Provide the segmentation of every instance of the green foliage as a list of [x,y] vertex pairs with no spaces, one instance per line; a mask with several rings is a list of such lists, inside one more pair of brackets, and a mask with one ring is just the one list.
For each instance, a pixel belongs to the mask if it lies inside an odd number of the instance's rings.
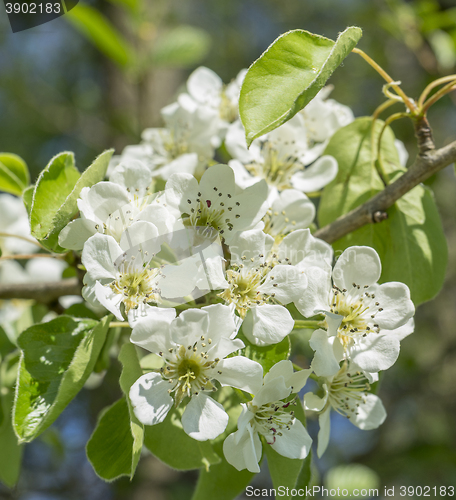
[[186,25],[181,25],[165,33],[158,38],[153,48],[151,59],[152,64],[161,66],[180,67],[190,67],[196,64],[203,59],[208,53],[210,48],[211,40],[210,36],[204,31],[198,28]]
[[19,478],[23,447],[18,444],[18,440],[12,427],[11,416],[14,396],[14,392],[12,388],[16,378],[18,359],[18,355],[14,353],[3,359],[0,368],[0,406],[3,416],[0,426],[0,481],[9,487],[13,487]]
[[285,337],[280,343],[264,346],[257,346],[249,342],[247,338],[243,335],[241,330],[237,337],[243,341],[246,347],[242,351],[242,355],[243,355],[257,362],[263,366],[264,375],[271,369],[273,365],[282,360],[286,360],[289,358],[291,350],[291,345],[289,337]]
[[[424,186],[417,186],[399,200],[387,211],[388,219],[379,224],[369,224],[351,233],[333,244],[336,251],[341,251],[352,245],[366,245],[375,248],[381,258],[383,269],[380,282],[401,281],[407,284],[411,291],[412,300],[417,305],[434,297],[442,287],[447,261],[447,246],[440,219],[431,191]],[[359,118],[349,125],[339,130],[331,139],[325,153],[334,156],[340,165],[337,177],[323,191],[318,214],[320,225],[328,224],[341,215],[348,212],[384,189],[384,185],[375,167],[375,156],[372,152],[372,144],[376,145],[379,132],[383,125],[381,121],[376,122],[373,142],[371,137],[372,118]],[[392,131],[388,127],[383,136],[381,150],[382,164],[389,182],[406,169],[400,165]]]
[[128,65],[131,62],[133,49],[129,45],[129,44],[106,17],[93,7],[79,3],[76,7],[66,14],[65,18],[86,37],[105,55],[121,67]]
[[23,201],[28,215],[30,218],[30,214],[33,197],[33,193],[36,186],[32,185],[28,186],[22,193],[22,195]]
[[252,65],[248,71],[241,89],[239,108],[241,119],[245,128],[248,146],[256,138],[276,128],[290,119],[310,102],[324,85],[333,72],[356,45],[362,35],[361,28],[350,27],[340,34],[336,42],[324,37],[301,30],[290,31],[280,36]]
[[[304,488],[309,485],[310,479],[310,472],[309,474],[311,460],[307,458],[302,460],[286,458],[279,454],[269,445],[263,440],[263,447],[267,458],[269,471],[275,488],[280,486],[292,489],[296,487],[298,482],[300,488]],[[296,406],[290,406],[290,410],[294,411],[297,419],[301,421],[304,426],[306,421],[302,405],[299,399]],[[306,477],[308,481],[304,484]]]
[[[98,420],[97,426],[89,440],[86,447],[87,456],[96,473],[103,479],[107,481],[111,481],[123,476],[133,477],[137,461],[132,469],[133,459],[132,452],[134,443],[134,439],[131,433],[129,407],[125,398],[122,398],[104,410],[103,410]],[[137,457],[139,460],[139,453]]]
[[[73,153],[63,152],[53,158],[39,176],[34,189],[30,212],[30,220],[32,233],[44,246],[56,252],[66,251],[58,245],[58,235],[63,228],[78,212],[77,200],[81,191],[84,187],[89,187],[102,180],[105,176],[113,150],[108,150],[99,155],[95,160],[81,175],[75,166]],[[28,208],[31,192],[27,190],[24,202]]]
[[0,190],[15,195],[20,196],[29,183],[30,179],[29,172],[26,164],[23,159],[16,155],[11,153],[0,153]]
[[13,415],[13,425],[20,442],[27,442],[32,440],[50,426],[83,386],[92,371],[105,340],[111,316],[107,316],[99,322],[88,319],[78,319],[65,316],[61,316],[49,322],[35,325],[22,332],[18,339],[18,346],[22,349]]
[[51,159],[48,164],[39,176],[35,186],[30,213],[30,221],[32,234],[39,240],[43,240],[53,228],[52,221],[55,214],[72,190],[80,175],[74,163],[74,154],[70,152],[62,152]]

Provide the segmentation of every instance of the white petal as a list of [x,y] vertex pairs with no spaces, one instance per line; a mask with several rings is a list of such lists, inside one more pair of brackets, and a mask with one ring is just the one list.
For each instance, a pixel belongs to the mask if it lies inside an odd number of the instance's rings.
[[240,471],[246,469],[253,473],[259,473],[260,471],[259,462],[261,458],[262,451],[262,447],[260,439],[257,433],[253,429],[251,425],[248,425],[242,435],[238,436],[239,431],[228,436],[223,443],[223,451],[227,462]]
[[393,330],[403,325],[414,315],[415,309],[414,305],[410,298],[410,290],[404,283],[396,282],[388,282],[371,288],[372,292],[375,292],[375,299],[384,310],[377,313],[375,317],[375,322],[379,325],[381,329]]
[[216,304],[208,306],[202,308],[208,315],[209,324],[208,329],[208,335],[212,340],[213,344],[216,345],[222,337],[223,338],[230,339],[236,328],[233,315],[231,308],[222,304]]
[[304,459],[308,454],[311,448],[312,440],[303,424],[299,420],[295,419],[290,429],[284,429],[281,436],[276,436],[275,441],[271,446],[276,452],[285,457],[292,459]]
[[161,308],[145,305],[147,307],[136,310],[130,310],[128,317],[129,323],[133,330],[130,338],[131,342],[146,349],[151,352],[158,354],[159,352],[166,351],[172,344],[170,337],[170,326],[176,315],[175,309]]
[[[359,286],[362,290],[364,286],[370,286],[377,282],[380,277],[381,271],[381,261],[376,251],[372,248],[364,246],[353,246],[345,250],[337,261],[333,271],[333,279],[336,286],[342,290],[345,289],[349,291],[353,289],[353,283]],[[360,294],[364,293],[361,290]]]
[[400,339],[388,332],[385,335],[372,333],[358,341],[350,350],[350,358],[363,370],[369,372],[376,372],[390,368],[395,362],[399,356],[400,346]]
[[284,377],[277,377],[279,378],[274,378],[267,383],[263,385],[257,393],[252,401],[252,405],[260,407],[268,403],[284,399],[291,394],[291,389],[285,382]]
[[187,89],[190,95],[199,102],[203,104],[214,105],[218,105],[218,100],[219,102],[223,83],[219,76],[211,70],[205,67],[199,67],[190,75],[187,81]]
[[197,341],[199,341],[201,336],[207,332],[209,321],[208,315],[205,311],[197,309],[189,309],[182,312],[175,321],[171,324],[170,331],[172,340],[177,344],[180,344],[186,346],[192,346]]
[[[339,362],[343,354],[343,349],[338,337],[329,337],[325,330],[320,329],[313,332],[312,336],[309,342],[310,347],[316,352],[310,366],[317,376],[329,377],[334,375],[340,370]],[[333,347],[335,343],[337,347]]]
[[388,332],[389,335],[394,335],[401,341],[409,335],[414,332],[415,327],[414,320],[412,317],[406,324],[398,328]]
[[135,255],[135,253],[141,251],[142,255],[144,255],[146,251],[151,255],[160,251],[160,241],[158,238],[158,230],[156,226],[150,222],[144,221],[138,221],[131,224],[122,234],[120,241],[121,248],[125,251],[130,250],[130,255]]
[[304,192],[312,192],[320,190],[336,177],[338,170],[338,164],[335,158],[331,156],[322,156],[309,167],[302,171],[300,171],[293,175],[292,182],[293,187]]
[[95,295],[100,304],[104,306],[107,310],[114,314],[119,321],[124,321],[123,317],[120,310],[120,305],[122,301],[122,295],[117,293],[113,292],[109,286],[102,285],[99,281],[96,281],[94,287]]
[[307,277],[308,283],[306,288],[302,293],[300,298],[295,304],[299,312],[305,317],[310,317],[318,313],[316,312],[329,309],[329,296],[332,288],[331,281],[331,267],[328,265],[323,268],[314,266],[305,269],[305,273]]
[[303,293],[307,286],[307,278],[303,271],[292,265],[276,265],[268,274],[265,281],[258,289],[261,293],[273,294],[276,300],[285,305],[291,302],[297,301],[301,298]]
[[220,383],[223,386],[231,386],[243,390],[252,394],[256,394],[262,386],[263,380],[263,369],[260,364],[243,356],[236,356],[231,358],[221,360],[217,365],[216,370],[221,372],[221,374],[217,373],[213,375]]
[[319,418],[319,422],[320,428],[318,435],[318,441],[317,454],[320,459],[324,453],[329,443],[330,433],[330,409],[328,408],[327,410],[320,414]]
[[161,378],[160,374],[151,372],[146,374],[141,377],[132,385],[129,395],[133,408],[135,414],[139,421],[145,425],[154,425],[163,421],[171,408],[173,401],[168,392],[169,384]]
[[243,331],[249,341],[256,345],[268,345],[280,342],[293,330],[294,325],[294,321],[290,313],[284,306],[266,304],[254,307],[248,312],[243,323]]
[[81,250],[88,239],[98,231],[95,228],[96,222],[80,218],[71,222],[66,226],[62,230],[59,234],[59,245],[64,248],[74,250]]
[[375,394],[368,394],[364,397],[364,401],[357,409],[358,414],[350,413],[350,421],[362,430],[370,430],[379,427],[384,421],[386,417],[386,411],[380,399]]
[[182,417],[182,425],[185,432],[194,439],[200,441],[205,441],[209,439],[214,439],[225,431],[229,418],[222,405],[202,392],[197,395],[192,397],[186,408]]
[[314,411],[318,412],[322,411],[326,404],[328,397],[328,393],[326,390],[324,398],[318,396],[311,392],[305,394],[304,397],[303,405],[306,410]]
[[159,176],[166,181],[174,174],[186,173],[192,175],[194,174],[199,162],[198,159],[198,155],[195,153],[189,153],[178,156],[176,159],[166,163],[163,167],[155,169],[153,173],[155,176]]
[[123,252],[122,250],[115,240],[110,236],[104,235],[97,233],[88,239],[84,246],[81,259],[83,264],[91,278],[95,280],[106,278],[110,278],[115,279],[117,272],[114,263]]

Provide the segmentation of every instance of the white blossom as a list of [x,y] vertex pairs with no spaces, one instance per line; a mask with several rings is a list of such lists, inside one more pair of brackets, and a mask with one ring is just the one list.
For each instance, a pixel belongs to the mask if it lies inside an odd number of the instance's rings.
[[304,406],[307,410],[318,411],[320,428],[318,436],[318,444],[317,453],[320,458],[325,451],[329,442],[330,432],[330,413],[332,409],[348,419],[356,426],[363,430],[375,429],[385,421],[386,412],[379,397],[368,392],[371,387],[362,372],[352,371],[354,367],[345,361],[341,368],[334,376],[328,377],[322,381],[322,387],[324,391],[324,396],[320,397],[312,393],[307,393],[304,397]]
[[313,367],[318,363],[317,375],[329,375],[334,373],[342,356],[353,361],[364,371],[373,373],[389,368],[397,359],[400,347],[400,335],[395,334],[395,330],[406,325],[414,313],[414,306],[407,285],[397,282],[377,283],[381,273],[381,262],[375,250],[369,247],[350,247],[342,253],[332,272],[330,266],[312,267],[305,269],[308,280],[308,286],[304,291],[299,301],[295,303],[298,309],[306,318],[323,312],[326,316],[327,332],[315,331],[310,342],[316,350]]
[[242,412],[238,421],[238,430],[227,437],[224,442],[223,449],[226,460],[238,470],[247,469],[251,472],[256,473],[260,472],[259,464],[262,453],[262,444],[259,436],[263,436],[265,442],[281,455],[293,459],[304,459],[309,453],[312,441],[305,428],[290,409],[296,402],[296,397],[290,399],[291,395],[297,393],[305,385],[311,370],[304,370],[294,373],[291,361],[280,361],[265,375],[263,385],[251,401],[242,405]]
[[278,191],[294,188],[304,192],[313,192],[319,190],[335,178],[338,170],[337,161],[331,156],[322,156],[324,149],[321,145],[310,146],[303,117],[299,114],[273,131],[253,141],[248,150],[245,141],[245,133],[242,125],[239,121],[230,126],[226,138],[226,148],[233,158],[229,163],[236,173],[236,181],[242,188],[264,179],[269,184],[271,198],[276,198]]
[[237,332],[230,309],[220,303],[200,309],[190,309],[181,313],[176,319],[176,310],[147,307],[141,316],[131,311],[129,318],[133,331],[131,337],[132,342],[162,357],[164,364],[160,371],[145,374],[134,383],[130,391],[130,397],[136,417],[145,425],[153,425],[163,421],[174,403],[177,407],[183,403],[187,404],[182,416],[182,425],[185,432],[194,439],[201,441],[215,438],[225,430],[229,419],[222,405],[209,396],[208,393],[217,391],[216,381],[222,386],[231,386],[252,393],[257,392],[262,384],[263,370],[260,364],[242,356],[226,357],[230,354],[244,347],[242,340],[230,338]]
[[273,263],[269,262],[269,256],[274,244],[274,238],[265,234],[260,228],[236,234],[230,245],[231,257],[230,266],[226,272],[225,290],[218,295],[234,308],[243,320],[243,332],[250,342],[259,345],[266,345],[279,342],[290,333],[294,326],[294,321],[291,315],[284,305],[299,300],[307,284],[305,273],[285,260],[283,263],[278,260]]

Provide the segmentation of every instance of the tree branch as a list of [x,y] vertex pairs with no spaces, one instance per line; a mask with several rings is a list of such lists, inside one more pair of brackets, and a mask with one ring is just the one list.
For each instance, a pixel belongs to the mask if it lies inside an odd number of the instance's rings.
[[385,211],[395,203],[399,198],[424,181],[456,160],[456,141],[438,150],[432,148],[432,139],[429,133],[424,133],[423,141],[420,145],[421,154],[417,156],[415,163],[400,177],[368,201],[315,232],[314,236],[331,243],[367,224],[378,222],[385,219]]
[[77,278],[69,278],[57,282],[41,283],[0,284],[0,299],[33,299],[42,303],[50,303],[62,296],[69,295],[80,295],[82,286]]

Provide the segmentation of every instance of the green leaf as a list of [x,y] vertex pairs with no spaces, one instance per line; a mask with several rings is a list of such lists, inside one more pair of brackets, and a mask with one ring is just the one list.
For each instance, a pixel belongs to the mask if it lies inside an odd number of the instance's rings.
[[29,172],[26,164],[23,159],[16,155],[11,153],[0,153],[0,191],[4,191],[14,195],[21,196],[22,192],[27,186],[30,180]]
[[173,408],[162,423],[151,426],[145,426],[144,444],[153,454],[169,466],[175,469],[182,470],[190,470],[208,466],[220,462],[220,457],[215,453],[210,441],[201,442],[193,439],[184,432],[181,422],[181,412]]
[[131,62],[133,50],[129,44],[107,18],[101,14],[98,10],[90,6],[79,3],[78,5],[65,15],[65,18],[101,52],[121,67],[125,67]]
[[89,187],[103,180],[105,177],[109,162],[115,150],[111,149],[105,151],[95,159],[95,161],[81,174],[74,187],[62,204],[56,212],[52,220],[52,228],[48,235],[46,235],[46,239],[54,243],[51,249],[55,251],[63,251],[57,244],[58,234],[71,220],[78,212],[77,200],[83,187]]
[[22,192],[22,196],[25,207],[27,211],[28,216],[30,216],[31,208],[35,186],[33,185],[32,185],[28,187]]
[[18,355],[12,354],[4,359],[0,367],[0,404],[4,417],[0,425],[0,481],[9,487],[13,487],[17,482],[19,476],[22,458],[23,446],[18,444],[18,440],[14,432],[11,418],[14,395],[12,388],[16,377],[18,362]]
[[102,411],[99,417],[97,425],[87,444],[86,448],[87,456],[96,473],[103,479],[107,481],[111,481],[123,476],[133,477],[134,471],[132,468],[134,439],[131,431],[129,407],[124,396],[112,405]]
[[30,219],[32,234],[39,240],[43,240],[53,228],[53,219],[56,213],[67,197],[71,192],[80,176],[80,174],[74,164],[74,154],[70,152],[62,152],[51,159],[51,160],[39,176],[34,191],[30,215]]
[[[269,445],[268,445],[263,438],[263,447],[267,458],[269,471],[275,488],[280,486],[291,489],[295,488],[299,478],[303,483],[304,481],[307,469],[307,458],[302,460],[286,458],[279,454]],[[303,409],[299,399],[296,406],[290,406],[290,410],[293,410],[297,419],[305,426],[305,417]],[[305,467],[303,476],[301,477],[301,472]],[[300,487],[305,489],[307,485],[301,485]]]
[[129,397],[129,392],[132,385],[143,373],[139,362],[134,344],[128,343],[122,346],[119,355],[119,360],[122,365],[122,372],[119,381],[122,391],[125,395],[128,407],[130,431],[132,438],[130,472],[130,477],[133,477],[136,468],[139,461],[144,441],[144,428],[143,424],[139,422],[134,413]]
[[20,442],[27,442],[32,440],[50,426],[83,386],[92,371],[105,341],[111,315],[98,322],[88,319],[79,319],[66,316],[61,316],[49,322],[35,325],[22,332],[18,339],[19,346],[22,350],[13,416],[13,425]]
[[310,102],[324,85],[333,72],[356,45],[362,35],[362,30],[357,27],[350,27],[340,34],[336,42],[327,38],[301,30],[293,30],[282,35],[270,45],[266,51],[252,64],[247,73],[241,89],[239,105],[240,116],[246,132],[246,138],[248,145],[256,138],[276,128],[290,119]]
[[264,346],[257,346],[249,342],[249,340],[245,337],[241,331],[237,337],[243,341],[246,347],[241,352],[242,355],[259,363],[263,366],[264,375],[271,369],[273,365],[282,360],[286,360],[289,358],[291,350],[291,345],[289,337],[285,337],[280,343]]
[[211,38],[204,30],[190,26],[181,25],[161,35],[157,40],[153,48],[151,56],[151,60],[154,65],[177,67],[189,67],[197,64],[206,57],[210,49],[211,42]]
[[[387,210],[388,219],[380,223],[366,225],[334,243],[335,251],[341,251],[352,245],[364,245],[373,247],[378,253],[381,259],[383,268],[380,282],[401,281],[409,286],[413,302],[417,305],[433,298],[442,287],[447,263],[447,245],[437,208],[431,191],[426,187],[418,185]],[[371,148],[372,118],[359,118],[349,125],[339,130],[331,139],[325,153],[335,157],[339,165],[338,176],[324,189],[320,202],[318,215],[320,226],[326,225],[369,199],[382,190],[384,186],[376,169]],[[398,154],[394,144],[394,134],[388,127],[383,135],[381,151],[382,162],[389,181],[395,178],[406,170],[399,163]],[[377,121],[373,140],[375,145],[383,122]]]

